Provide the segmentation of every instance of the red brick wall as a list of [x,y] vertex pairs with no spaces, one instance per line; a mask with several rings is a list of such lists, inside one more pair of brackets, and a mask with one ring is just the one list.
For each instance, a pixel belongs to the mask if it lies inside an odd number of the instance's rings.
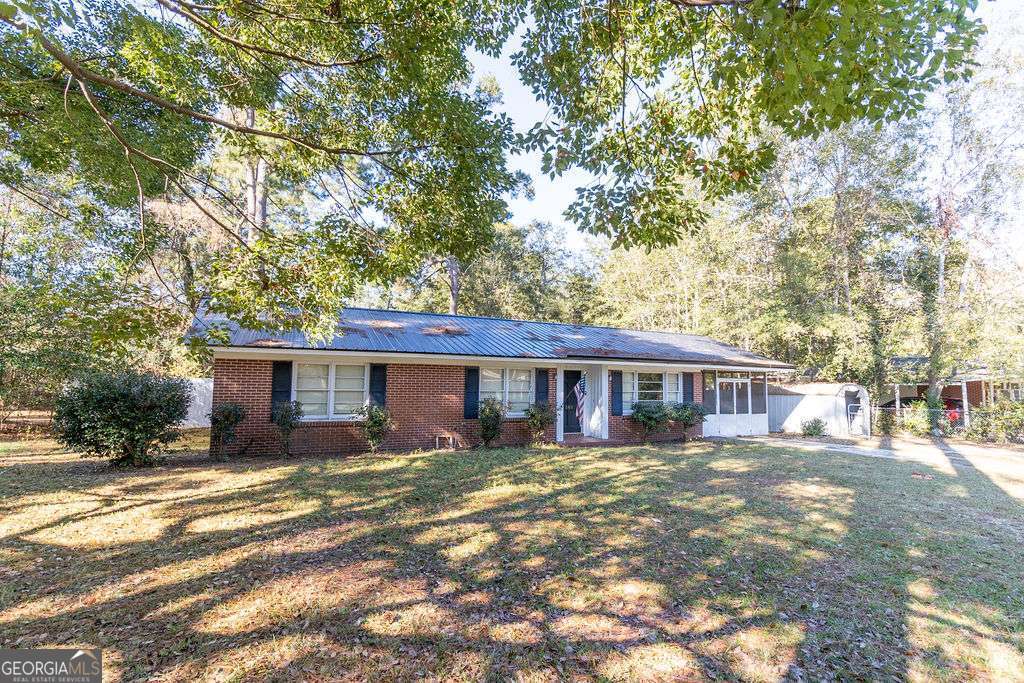
[[[388,436],[382,448],[392,450],[435,448],[436,437],[452,437],[460,448],[480,444],[478,420],[464,420],[464,366],[414,364],[387,364],[387,404],[396,427]],[[272,455],[281,453],[279,434],[270,419],[272,361],[217,358],[214,364],[213,406],[234,400],[247,408],[247,416],[238,429],[238,440],[228,447],[233,454],[243,450],[248,455]],[[297,454],[337,455],[364,452],[368,447],[361,434],[358,422],[323,420],[303,423],[292,435],[292,451]],[[642,430],[627,416],[609,416],[609,440],[622,443],[637,443],[643,440]],[[498,445],[526,444],[529,438],[524,419],[506,420]],[[557,406],[555,369],[549,369],[549,399]],[[680,428],[653,436],[651,440],[672,440],[682,437]],[[702,401],[701,373],[694,373],[694,402]],[[702,426],[698,425],[688,431],[689,438],[702,436]],[[546,431],[545,440],[554,441],[555,433],[553,426]],[[211,443],[211,452],[215,452],[216,444]]]
[[[644,442],[643,431],[629,416],[621,416],[609,415],[609,440],[619,442],[633,443]],[[651,441],[680,439],[683,435],[683,429],[679,427],[672,427],[669,431],[651,435]],[[693,373],[694,396],[693,401],[699,404],[703,399],[703,388],[702,373]],[[699,438],[702,434],[702,425],[696,425],[686,432],[687,438]],[[609,392],[609,407],[611,404],[610,394],[611,388],[610,378],[608,382]]]
[[[981,381],[970,381],[966,383],[967,385],[967,397],[971,406],[976,407],[981,406],[983,402]],[[959,400],[962,399],[962,389],[960,383],[944,385],[940,395],[942,398],[955,399]],[[918,385],[918,396],[922,398],[927,397],[927,385]]]
[[[381,448],[395,450],[435,447],[436,437],[453,437],[458,446],[474,446],[480,442],[478,421],[464,419],[464,366],[412,364],[388,364],[386,404],[391,413],[395,427]],[[228,401],[240,402],[249,412],[239,428],[237,442],[228,448],[235,452],[242,448],[249,455],[268,455],[281,453],[278,431],[270,421],[271,361],[256,360],[215,359],[213,405]],[[292,451],[297,454],[334,455],[366,451],[367,445],[361,434],[358,422],[324,420],[303,423],[293,434]],[[501,445],[523,444],[529,438],[524,419],[510,419],[504,424],[502,437],[495,443]],[[552,368],[549,372],[549,397],[555,398],[555,373]],[[554,427],[546,432],[545,440],[554,440]]]

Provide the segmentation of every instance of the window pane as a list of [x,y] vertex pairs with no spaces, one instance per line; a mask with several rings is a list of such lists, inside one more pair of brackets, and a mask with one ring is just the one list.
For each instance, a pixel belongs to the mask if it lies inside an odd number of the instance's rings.
[[661,373],[637,373],[637,378],[638,390],[637,388],[638,401],[663,401],[663,390],[662,383],[663,377]]
[[532,403],[533,395],[532,386],[533,370],[527,369],[507,369],[509,389],[508,395],[509,409],[512,412],[522,412]]
[[679,392],[679,373],[668,373],[666,376],[666,387],[665,385],[666,399],[665,399],[667,403],[677,403],[681,401],[681,398]]
[[766,399],[765,395],[766,385],[766,376],[763,374],[752,374],[751,391],[751,405],[753,414],[766,414]]
[[362,390],[359,391],[336,391],[334,395],[334,415],[349,415],[358,413],[362,408],[364,404],[364,394]]
[[490,368],[481,368],[480,373],[480,400],[492,398],[504,403],[504,397],[502,373],[502,369]]
[[706,414],[716,414],[716,396],[715,375],[715,371],[704,371],[703,376],[703,394],[702,399]]
[[622,372],[623,384],[623,408],[626,410],[631,410],[632,405],[636,402],[635,372]]
[[734,414],[734,393],[733,389],[734,385],[731,380],[724,380],[719,382],[719,387],[720,397],[719,401],[720,409],[720,414]]
[[301,404],[305,416],[327,416],[329,366],[317,364],[297,364],[296,373],[296,395],[295,400]]
[[735,384],[736,414],[748,414],[748,382],[737,382]]

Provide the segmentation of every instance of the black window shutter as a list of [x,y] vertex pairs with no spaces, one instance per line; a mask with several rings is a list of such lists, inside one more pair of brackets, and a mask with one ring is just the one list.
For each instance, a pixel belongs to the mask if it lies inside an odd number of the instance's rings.
[[464,419],[477,419],[479,416],[479,368],[475,367],[465,367]]
[[694,399],[694,380],[693,373],[686,373],[682,375],[683,383],[683,402],[692,403]]
[[611,415],[620,417],[623,413],[623,392],[622,371],[611,371]]
[[292,372],[293,363],[290,361],[273,361],[272,365],[271,410],[271,416],[276,407],[283,403],[291,402]]
[[549,380],[548,369],[536,369],[535,403],[538,405],[546,405],[548,402],[549,392],[549,388],[548,384]]
[[387,367],[385,364],[371,364],[369,376],[369,398],[372,405],[384,406],[386,403],[386,389]]

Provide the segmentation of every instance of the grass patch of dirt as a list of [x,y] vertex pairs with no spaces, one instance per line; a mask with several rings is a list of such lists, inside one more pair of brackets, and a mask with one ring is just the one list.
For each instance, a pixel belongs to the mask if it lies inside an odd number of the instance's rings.
[[0,647],[101,647],[108,680],[481,680],[752,680],[804,679],[1019,680],[1024,677],[1024,596],[1019,574],[1024,563],[1024,475],[1021,464],[965,457],[943,466],[756,446],[697,443],[646,447],[505,449],[368,455],[344,459],[257,459],[213,464],[202,453],[204,434],[189,434],[160,468],[121,471],[62,451],[51,440],[0,441]]

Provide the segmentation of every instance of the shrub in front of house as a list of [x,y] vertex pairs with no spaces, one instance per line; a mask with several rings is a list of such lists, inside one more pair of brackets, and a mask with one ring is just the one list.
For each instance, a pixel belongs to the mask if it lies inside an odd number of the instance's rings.
[[362,419],[361,428],[363,435],[372,451],[375,452],[384,441],[386,437],[394,428],[390,413],[387,408],[379,405],[365,405],[360,412]]
[[899,426],[900,430],[918,436],[928,436],[932,427],[927,404],[923,402],[916,402],[911,405],[902,409],[902,413],[899,419]]
[[687,430],[703,422],[707,414],[705,408],[700,404],[689,402],[691,403],[676,403],[669,407],[670,420],[674,425],[683,427],[682,438],[685,443],[687,437]]
[[554,424],[555,420],[555,412],[553,406],[549,403],[529,404],[525,411],[525,420],[532,438],[535,441],[540,441],[543,437],[546,430]]
[[972,408],[970,414],[970,425],[965,434],[965,438],[977,441],[1024,443],[1024,403],[1008,401],[1001,401],[991,406],[980,408]]
[[277,403],[272,412],[272,421],[277,428],[281,439],[284,455],[290,456],[291,439],[292,433],[300,426],[302,418],[304,414],[300,403],[296,401]]
[[235,402],[226,402],[220,404],[213,409],[209,415],[211,427],[211,441],[217,444],[217,452],[214,456],[223,461],[227,458],[227,447],[237,440],[236,428],[244,419],[247,413],[245,407]]
[[826,426],[825,422],[819,418],[815,418],[801,422],[801,429],[803,436],[812,437],[821,437],[827,435]]
[[174,440],[179,433],[174,426],[186,418],[191,397],[191,387],[185,379],[159,377],[151,373],[126,371],[117,373],[94,373],[81,378],[60,394],[55,403],[53,429],[59,441],[68,448],[82,451],[85,457],[94,456],[107,457],[115,465],[153,466],[162,447]]
[[479,407],[479,419],[481,438],[484,445],[489,447],[494,440],[500,437],[502,428],[506,414],[505,406],[499,401],[490,397],[480,402]]
[[667,405],[660,402],[639,402],[632,405],[631,419],[640,426],[644,433],[645,441],[654,433],[667,431],[673,415]]

